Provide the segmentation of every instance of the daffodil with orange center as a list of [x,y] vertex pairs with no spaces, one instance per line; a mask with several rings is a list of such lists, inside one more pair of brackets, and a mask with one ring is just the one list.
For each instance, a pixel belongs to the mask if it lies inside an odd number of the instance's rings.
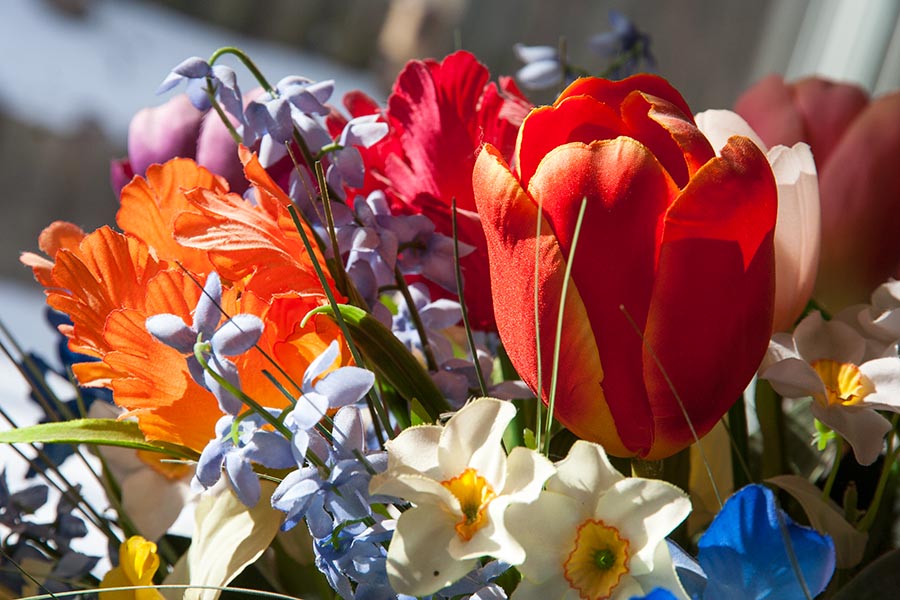
[[869,340],[849,324],[839,320],[825,321],[819,312],[813,312],[798,324],[793,334],[777,334],[772,338],[766,358],[760,370],[760,377],[767,379],[778,393],[787,398],[813,397],[810,411],[816,419],[837,433],[850,444],[859,463],[865,465],[873,463],[882,451],[884,437],[891,428],[891,422],[880,414],[879,410],[900,412],[900,361],[896,342],[886,345],[880,340]]
[[532,504],[511,506],[505,516],[508,530],[524,547],[527,557],[518,568],[523,578],[512,596],[512,600],[582,600],[624,599],[644,595],[656,588],[668,589],[676,598],[687,598],[676,576],[665,538],[690,513],[690,502],[684,492],[666,482],[637,478],[626,478],[613,468],[600,445],[579,440],[574,444],[566,458],[557,464],[557,473],[547,481],[546,489]]
[[517,411],[510,402],[481,397],[455,413],[446,426],[420,426],[407,429],[387,444],[388,466],[385,472],[372,478],[370,493],[393,496],[409,501],[413,506],[400,515],[388,550],[387,571],[392,588],[399,593],[420,596],[429,595],[461,578],[475,567],[480,556],[491,556],[513,565],[522,563],[526,559],[524,549],[506,529],[504,514],[511,507],[537,499],[545,480],[554,472],[549,460],[529,449],[517,447],[507,456],[501,444],[503,432]]

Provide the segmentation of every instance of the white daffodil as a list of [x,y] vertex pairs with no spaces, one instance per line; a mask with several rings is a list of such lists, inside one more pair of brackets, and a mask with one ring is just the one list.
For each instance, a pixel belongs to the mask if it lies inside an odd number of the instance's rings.
[[884,355],[900,340],[900,281],[892,279],[877,287],[871,296],[871,304],[859,304],[850,306],[842,310],[835,316],[833,320],[843,321],[860,333],[867,340],[867,358],[872,358]]
[[525,550],[505,528],[503,515],[510,505],[531,502],[538,497],[545,481],[554,472],[553,463],[531,450],[517,446],[507,457],[501,445],[502,434],[517,411],[512,404],[497,399],[481,398],[462,408],[444,426],[420,426],[407,429],[386,444],[388,466],[385,472],[372,478],[370,493],[404,498],[413,505],[400,515],[388,552],[387,571],[391,585],[397,592],[418,596],[428,595],[459,579],[475,567],[480,556],[491,556],[513,565],[525,561]]
[[798,324],[793,335],[781,333],[773,336],[759,376],[767,379],[778,393],[787,398],[813,397],[811,410],[815,418],[842,436],[852,447],[857,461],[863,465],[872,464],[881,452],[884,437],[892,425],[877,410],[900,412],[900,363],[896,344],[889,345],[883,356],[867,360],[867,340],[848,324],[838,320],[826,321],[815,311]]
[[772,168],[778,190],[778,210],[775,233],[776,281],[774,331],[785,331],[791,328],[806,306],[813,291],[818,267],[821,237],[821,223],[817,171],[809,146],[801,142],[789,148],[781,145],[769,149],[741,116],[731,111],[723,110],[707,110],[696,115],[695,119],[698,127],[708,139],[717,154],[731,136],[736,135],[748,137],[766,154]]
[[586,441],[576,441],[566,458],[557,464],[557,473],[549,479],[546,490],[533,504],[512,506],[506,513],[507,528],[520,541],[528,557],[518,568],[523,578],[512,596],[513,600],[532,600],[622,599],[645,595],[657,587],[667,589],[678,598],[687,598],[676,576],[665,537],[684,520],[690,511],[690,502],[686,494],[674,486],[662,481],[625,477],[613,468],[601,446]]

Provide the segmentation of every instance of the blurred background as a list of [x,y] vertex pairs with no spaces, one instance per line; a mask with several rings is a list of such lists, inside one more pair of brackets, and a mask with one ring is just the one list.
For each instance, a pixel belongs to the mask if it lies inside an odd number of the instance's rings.
[[[793,78],[813,73],[856,82],[875,94],[900,86],[900,36],[897,25],[900,3],[896,0],[682,0],[346,0],[209,0],[3,0],[0,4],[0,52],[4,57],[0,71],[0,196],[5,223],[0,242],[1,317],[15,330],[21,323],[11,304],[18,298],[40,297],[28,271],[17,262],[20,250],[36,250],[38,233],[53,219],[70,220],[89,230],[113,221],[116,204],[108,179],[110,159],[123,155],[129,118],[140,108],[165,102],[153,92],[171,68],[189,55],[207,57],[220,45],[237,45],[249,53],[273,82],[288,74],[337,79],[337,98],[345,91],[359,87],[381,101],[387,98],[393,78],[409,58],[440,57],[460,47],[474,52],[496,75],[514,74],[520,66],[511,48],[514,43],[557,45],[565,37],[571,62],[590,68],[602,66],[584,45],[592,34],[609,30],[608,10],[622,11],[650,38],[657,71],[671,80],[696,112],[709,108],[730,108],[742,90],[771,71]],[[237,69],[245,90],[251,88],[247,72]]]

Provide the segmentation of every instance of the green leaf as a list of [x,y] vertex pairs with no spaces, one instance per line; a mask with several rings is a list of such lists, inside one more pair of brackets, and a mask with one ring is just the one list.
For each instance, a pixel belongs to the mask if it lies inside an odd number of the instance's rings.
[[[369,367],[382,376],[402,396],[412,403],[416,399],[425,410],[431,422],[436,421],[441,414],[453,410],[424,369],[403,343],[398,340],[391,331],[364,310],[350,305],[338,305],[342,317],[350,331],[353,340],[363,354]],[[334,312],[331,306],[323,306],[307,313],[303,323],[314,314],[323,313],[334,319]]]
[[160,453],[186,459],[196,459],[198,455],[193,450],[173,444],[148,442],[134,421],[120,421],[113,419],[86,419],[38,424],[23,428],[0,431],[0,443],[58,443],[103,445],[124,447]]

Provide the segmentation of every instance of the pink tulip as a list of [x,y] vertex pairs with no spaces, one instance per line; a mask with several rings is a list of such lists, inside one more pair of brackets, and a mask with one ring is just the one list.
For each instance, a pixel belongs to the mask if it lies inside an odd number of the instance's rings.
[[172,158],[179,157],[196,159],[197,163],[226,178],[231,186],[231,190],[241,194],[247,187],[238,155],[236,144],[216,113],[211,111],[205,113],[195,109],[185,93],[174,97],[160,106],[144,108],[133,117],[129,127],[128,140],[128,157],[111,163],[111,182],[117,195],[134,175],[143,175],[151,164],[162,164]]
[[874,288],[890,276],[900,276],[900,138],[900,92],[870,99],[864,90],[852,85],[835,83],[818,78],[807,78],[788,84],[778,75],[772,75],[759,82],[738,99],[735,107],[767,145],[792,145],[801,140],[811,146],[819,175],[822,227],[822,248],[816,291],[816,299],[833,312],[855,302],[866,301]]

